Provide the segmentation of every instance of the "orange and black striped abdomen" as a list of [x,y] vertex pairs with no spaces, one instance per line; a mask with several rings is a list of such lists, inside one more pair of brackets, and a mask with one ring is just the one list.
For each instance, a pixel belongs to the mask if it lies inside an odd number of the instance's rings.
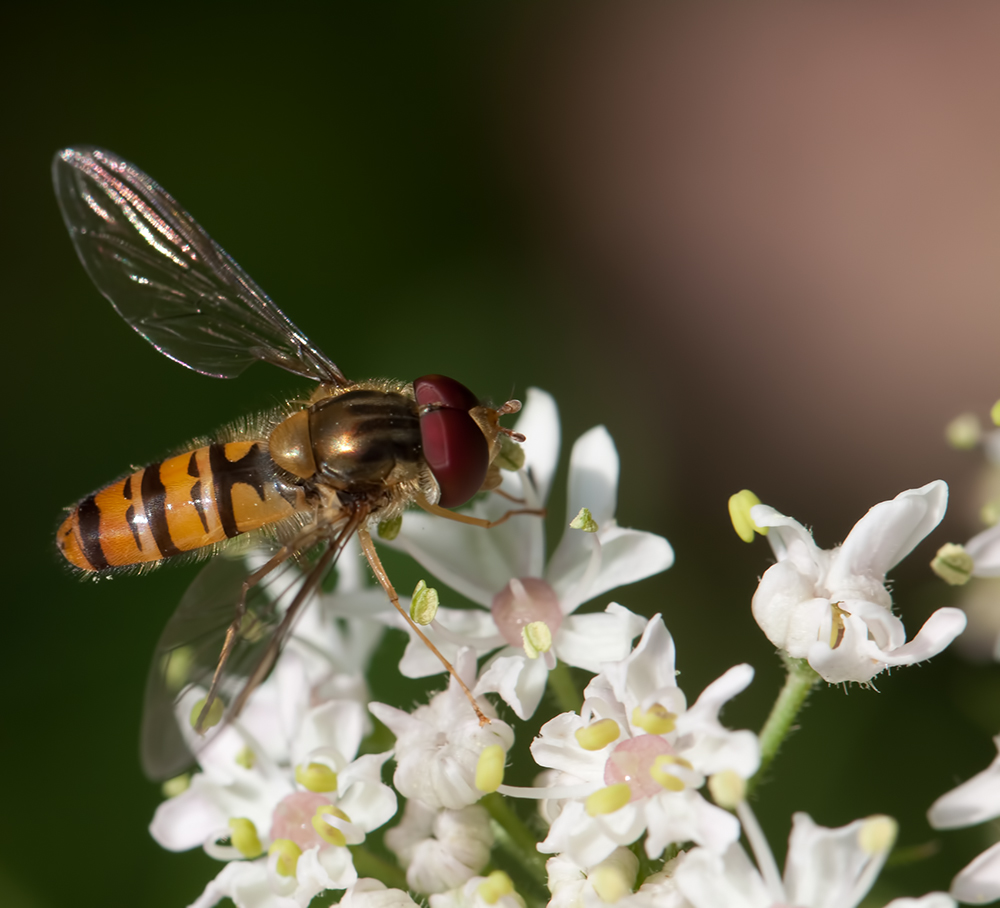
[[213,444],[154,463],[98,491],[78,503],[57,532],[57,545],[70,563],[85,571],[97,572],[156,561],[189,552],[287,518],[306,505],[302,489],[279,478],[264,441],[243,441]]

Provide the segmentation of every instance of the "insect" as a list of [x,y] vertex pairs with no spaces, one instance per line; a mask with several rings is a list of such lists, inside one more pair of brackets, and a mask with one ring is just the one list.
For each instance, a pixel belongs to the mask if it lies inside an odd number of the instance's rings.
[[109,151],[84,146],[60,150],[53,162],[54,189],[76,252],[96,286],[125,321],[164,355],[201,374],[233,379],[258,360],[318,383],[308,397],[245,420],[243,425],[119,478],[73,505],[57,533],[57,546],[70,564],[91,576],[153,564],[188,553],[212,553],[228,540],[252,532],[268,534],[269,560],[248,574],[241,561],[214,559],[198,575],[160,639],[147,687],[142,750],[144,770],[154,780],[174,776],[192,761],[189,745],[174,719],[174,701],[195,685],[207,691],[191,720],[201,736],[218,723],[218,707],[225,702],[226,718],[235,717],[271,669],[300,612],[354,535],[388,598],[465,689],[482,722],[486,722],[467,687],[402,608],[372,542],[370,530],[395,519],[411,504],[440,516],[488,528],[530,508],[514,509],[492,522],[447,510],[499,485],[497,457],[506,439],[525,440],[498,422],[521,407],[516,400],[491,408],[455,379],[427,374],[413,382],[348,380],[167,192],[135,166]]

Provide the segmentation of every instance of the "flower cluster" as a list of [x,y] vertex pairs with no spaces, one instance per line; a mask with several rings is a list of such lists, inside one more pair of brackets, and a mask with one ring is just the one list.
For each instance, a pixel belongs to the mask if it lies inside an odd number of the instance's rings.
[[[592,428],[571,447],[564,535],[548,558],[542,517],[560,454],[559,422],[553,398],[533,389],[515,429],[526,436],[523,465],[505,472],[499,489],[476,499],[467,513],[496,522],[510,509],[532,510],[485,530],[426,514],[407,514],[398,535],[381,543],[410,555],[444,587],[421,622],[426,635],[455,669],[446,687],[418,703],[374,703],[366,683],[372,657],[388,627],[410,634],[397,670],[410,679],[442,674],[442,664],[364,575],[358,551],[350,546],[341,557],[336,591],[315,594],[270,674],[235,720],[204,741],[184,725],[199,770],[172,783],[149,828],[158,843],[172,851],[200,847],[224,864],[192,905],[208,908],[227,896],[240,908],[302,908],[328,889],[348,908],[526,908],[598,908],[612,903],[623,908],[855,908],[870,891],[896,839],[896,823],[880,815],[828,830],[801,812],[795,815],[782,875],[747,800],[796,716],[782,702],[801,703],[817,681],[869,683],[885,669],[924,661],[943,650],[966,626],[961,610],[942,607],[909,642],[886,585],[886,574],[938,525],[947,504],[947,486],[936,481],[873,507],[835,550],[821,550],[805,527],[743,492],[730,503],[735,525],[744,538],[766,533],[777,561],[764,572],[750,606],[762,631],[786,658],[790,679],[761,735],[725,726],[720,712],[754,680],[750,664],[733,665],[690,701],[678,683],[676,644],[661,615],[645,618],[616,602],[586,611],[587,602],[671,567],[671,545],[657,534],[620,527],[615,518],[620,459],[606,429]],[[1000,817],[995,765],[936,802],[929,816],[940,829]],[[955,901],[1000,898],[1000,858],[993,847],[955,879],[951,892],[889,902],[895,908],[949,908]],[[980,571],[996,568],[998,539],[982,534],[966,546]],[[514,750],[516,732],[554,700],[560,710],[541,714],[531,746]],[[204,691],[192,688],[177,703],[177,716],[189,716]],[[472,603],[436,606],[452,590]]]

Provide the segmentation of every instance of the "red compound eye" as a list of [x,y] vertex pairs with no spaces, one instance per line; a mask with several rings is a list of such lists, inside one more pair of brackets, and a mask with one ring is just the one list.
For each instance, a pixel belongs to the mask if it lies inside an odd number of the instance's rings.
[[420,416],[420,426],[424,456],[441,490],[440,506],[450,508],[462,505],[478,492],[486,476],[489,463],[489,448],[484,434],[468,411],[479,405],[478,399],[468,388],[455,380],[441,375],[429,375],[414,380],[414,392],[419,406],[434,408]]

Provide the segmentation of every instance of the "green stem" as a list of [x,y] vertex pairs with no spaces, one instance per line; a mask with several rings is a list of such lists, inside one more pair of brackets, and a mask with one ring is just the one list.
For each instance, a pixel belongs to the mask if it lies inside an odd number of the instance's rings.
[[408,889],[405,873],[397,866],[370,851],[363,846],[348,846],[353,856],[354,865],[359,877],[371,877],[379,880],[390,888],[402,889],[405,893]]
[[537,838],[528,827],[509,806],[500,794],[494,792],[484,796],[480,802],[487,810],[492,818],[503,830],[525,869],[529,871],[534,879],[547,889],[547,876],[542,857],[537,849]]
[[762,780],[765,774],[778,752],[782,743],[788,735],[797,716],[809,695],[821,679],[804,659],[795,659],[783,654],[783,659],[788,673],[784,684],[759,735],[761,754],[761,762],[758,771],[748,782],[747,789],[748,796]]
[[575,685],[568,667],[565,663],[558,661],[548,675],[548,682],[559,704],[563,711],[579,713],[582,708],[582,698]]

